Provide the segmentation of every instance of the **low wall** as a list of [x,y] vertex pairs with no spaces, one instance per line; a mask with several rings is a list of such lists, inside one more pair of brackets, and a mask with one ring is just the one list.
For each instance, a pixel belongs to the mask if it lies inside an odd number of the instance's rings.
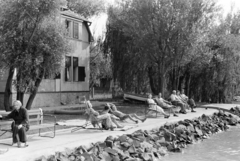
[[[89,93],[87,90],[86,92],[76,91],[72,92],[70,91],[68,92],[61,92],[63,93],[57,92],[41,92],[37,93],[32,105],[32,108],[47,107],[51,107],[58,106],[62,104],[75,104],[79,103],[79,99],[78,100],[77,95],[80,99],[80,100],[84,98],[81,97],[85,96],[88,100],[89,98]],[[4,94],[0,94],[0,110],[4,110],[3,99],[4,98]],[[23,106],[25,107],[26,104],[29,97],[29,94],[25,94],[24,97]],[[12,94],[12,101],[15,101],[16,99],[16,93]]]
[[188,144],[192,144],[196,142],[201,141],[208,138],[213,134],[215,134],[221,131],[225,131],[231,126],[238,125],[239,121],[231,115],[227,115],[222,112],[218,113],[214,113],[211,117],[204,114],[200,117],[196,118],[192,120],[187,119],[173,123],[166,123],[159,128],[148,131],[144,130],[138,130],[130,134],[126,134],[116,137],[110,136],[101,142],[94,143],[89,147],[79,145],[79,147],[71,150],[69,149],[63,152],[56,152],[55,155],[47,156],[49,157],[44,156],[35,160],[37,161],[68,160],[128,160],[135,161],[141,160],[146,161],[159,160],[169,152],[182,152],[182,149],[187,147]]

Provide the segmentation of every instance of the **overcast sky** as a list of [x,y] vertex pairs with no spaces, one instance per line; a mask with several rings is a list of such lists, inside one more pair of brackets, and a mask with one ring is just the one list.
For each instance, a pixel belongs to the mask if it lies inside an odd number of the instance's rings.
[[[95,39],[100,36],[105,34],[105,28],[107,19],[107,15],[104,13],[97,17],[92,18],[90,21],[92,21],[92,25],[90,27]],[[231,6],[233,6],[234,11],[239,10],[240,8],[240,0],[215,0],[218,1],[219,5],[221,5],[224,11],[223,12],[224,17],[227,13],[231,11]],[[107,1],[109,3],[114,3],[114,0],[104,0]]]
[[219,4],[223,7],[224,11],[224,15],[225,15],[229,12],[231,11],[231,7],[233,6],[233,10],[235,11],[240,9],[240,0],[217,0]]

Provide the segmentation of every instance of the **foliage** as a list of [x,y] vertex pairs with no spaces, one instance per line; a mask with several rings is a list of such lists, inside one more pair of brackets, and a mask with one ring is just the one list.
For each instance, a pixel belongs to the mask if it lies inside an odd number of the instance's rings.
[[[0,15],[0,32],[1,52],[2,62],[5,66],[11,70],[17,67],[17,78],[15,83],[18,94],[17,99],[23,100],[24,93],[28,90],[31,93],[29,101],[32,102],[35,96],[42,79],[45,74],[50,75],[60,70],[60,67],[65,54],[69,51],[68,43],[64,36],[64,30],[60,21],[60,14],[59,12],[61,1],[53,0],[46,1],[44,0],[14,0],[12,1],[3,1],[0,6],[1,8]],[[9,74],[8,82],[12,80],[13,75]],[[30,102],[27,107],[28,108],[32,107]],[[6,90],[12,86],[6,86]]]
[[89,18],[93,16],[93,15],[97,15],[105,10],[105,1],[103,0],[66,0],[68,1],[67,5],[69,9],[87,18]]
[[215,27],[212,31],[208,33],[204,42],[202,40],[203,46],[200,48],[208,51],[205,55],[206,59],[199,61],[202,65],[200,66],[196,64],[191,67],[193,67],[191,72],[193,76],[192,89],[191,89],[194,93],[198,93],[198,98],[206,102],[209,99],[214,102],[222,102],[231,101],[234,95],[238,94],[239,80],[239,50],[240,36],[238,31],[239,27],[240,27],[238,23],[239,19],[239,13],[233,15],[229,15],[226,19],[222,21],[220,25]]
[[191,52],[193,45],[198,41],[197,37],[202,34],[205,34],[212,24],[214,20],[217,9],[216,4],[210,0],[209,2],[194,0],[185,0],[181,1],[175,0],[155,0],[157,1],[139,0],[134,1],[126,0],[116,6],[113,6],[108,9],[109,21],[107,35],[105,43],[105,53],[111,53],[113,64],[113,75],[114,79],[120,81],[121,87],[125,90],[129,90],[137,92],[142,92],[147,86],[149,84],[153,93],[164,92],[166,85],[172,89],[176,89],[179,85],[180,73],[181,68],[190,62],[194,56]]
[[95,44],[93,43],[91,44],[90,55],[91,53],[90,62],[90,88],[91,88],[100,84],[100,79],[102,78],[111,79],[112,77],[111,64],[111,60],[108,55],[104,55],[102,51],[102,41],[100,37],[97,42]]

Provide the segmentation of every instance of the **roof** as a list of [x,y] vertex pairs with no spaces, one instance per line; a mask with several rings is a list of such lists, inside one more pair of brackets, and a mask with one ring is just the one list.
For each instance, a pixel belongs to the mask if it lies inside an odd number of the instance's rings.
[[61,11],[61,14],[67,16],[77,19],[87,22],[92,23],[90,21],[83,17],[78,14],[75,13],[69,10],[65,10]]
[[75,13],[67,9],[62,9],[61,12],[62,15],[73,18],[83,21],[83,25],[84,23],[86,27],[89,34],[89,42],[92,42],[94,40],[90,29],[89,26],[91,25],[91,21],[90,21],[83,17],[78,14]]

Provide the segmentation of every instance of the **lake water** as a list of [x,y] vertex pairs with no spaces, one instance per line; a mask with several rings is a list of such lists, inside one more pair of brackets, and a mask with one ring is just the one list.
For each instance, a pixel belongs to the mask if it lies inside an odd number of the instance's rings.
[[162,161],[240,161],[240,126],[235,126],[237,127],[231,127],[228,131],[219,133],[213,135],[208,139],[203,140],[202,142],[191,145],[190,145],[185,149],[183,149],[183,153],[171,153],[167,156],[163,157]]

